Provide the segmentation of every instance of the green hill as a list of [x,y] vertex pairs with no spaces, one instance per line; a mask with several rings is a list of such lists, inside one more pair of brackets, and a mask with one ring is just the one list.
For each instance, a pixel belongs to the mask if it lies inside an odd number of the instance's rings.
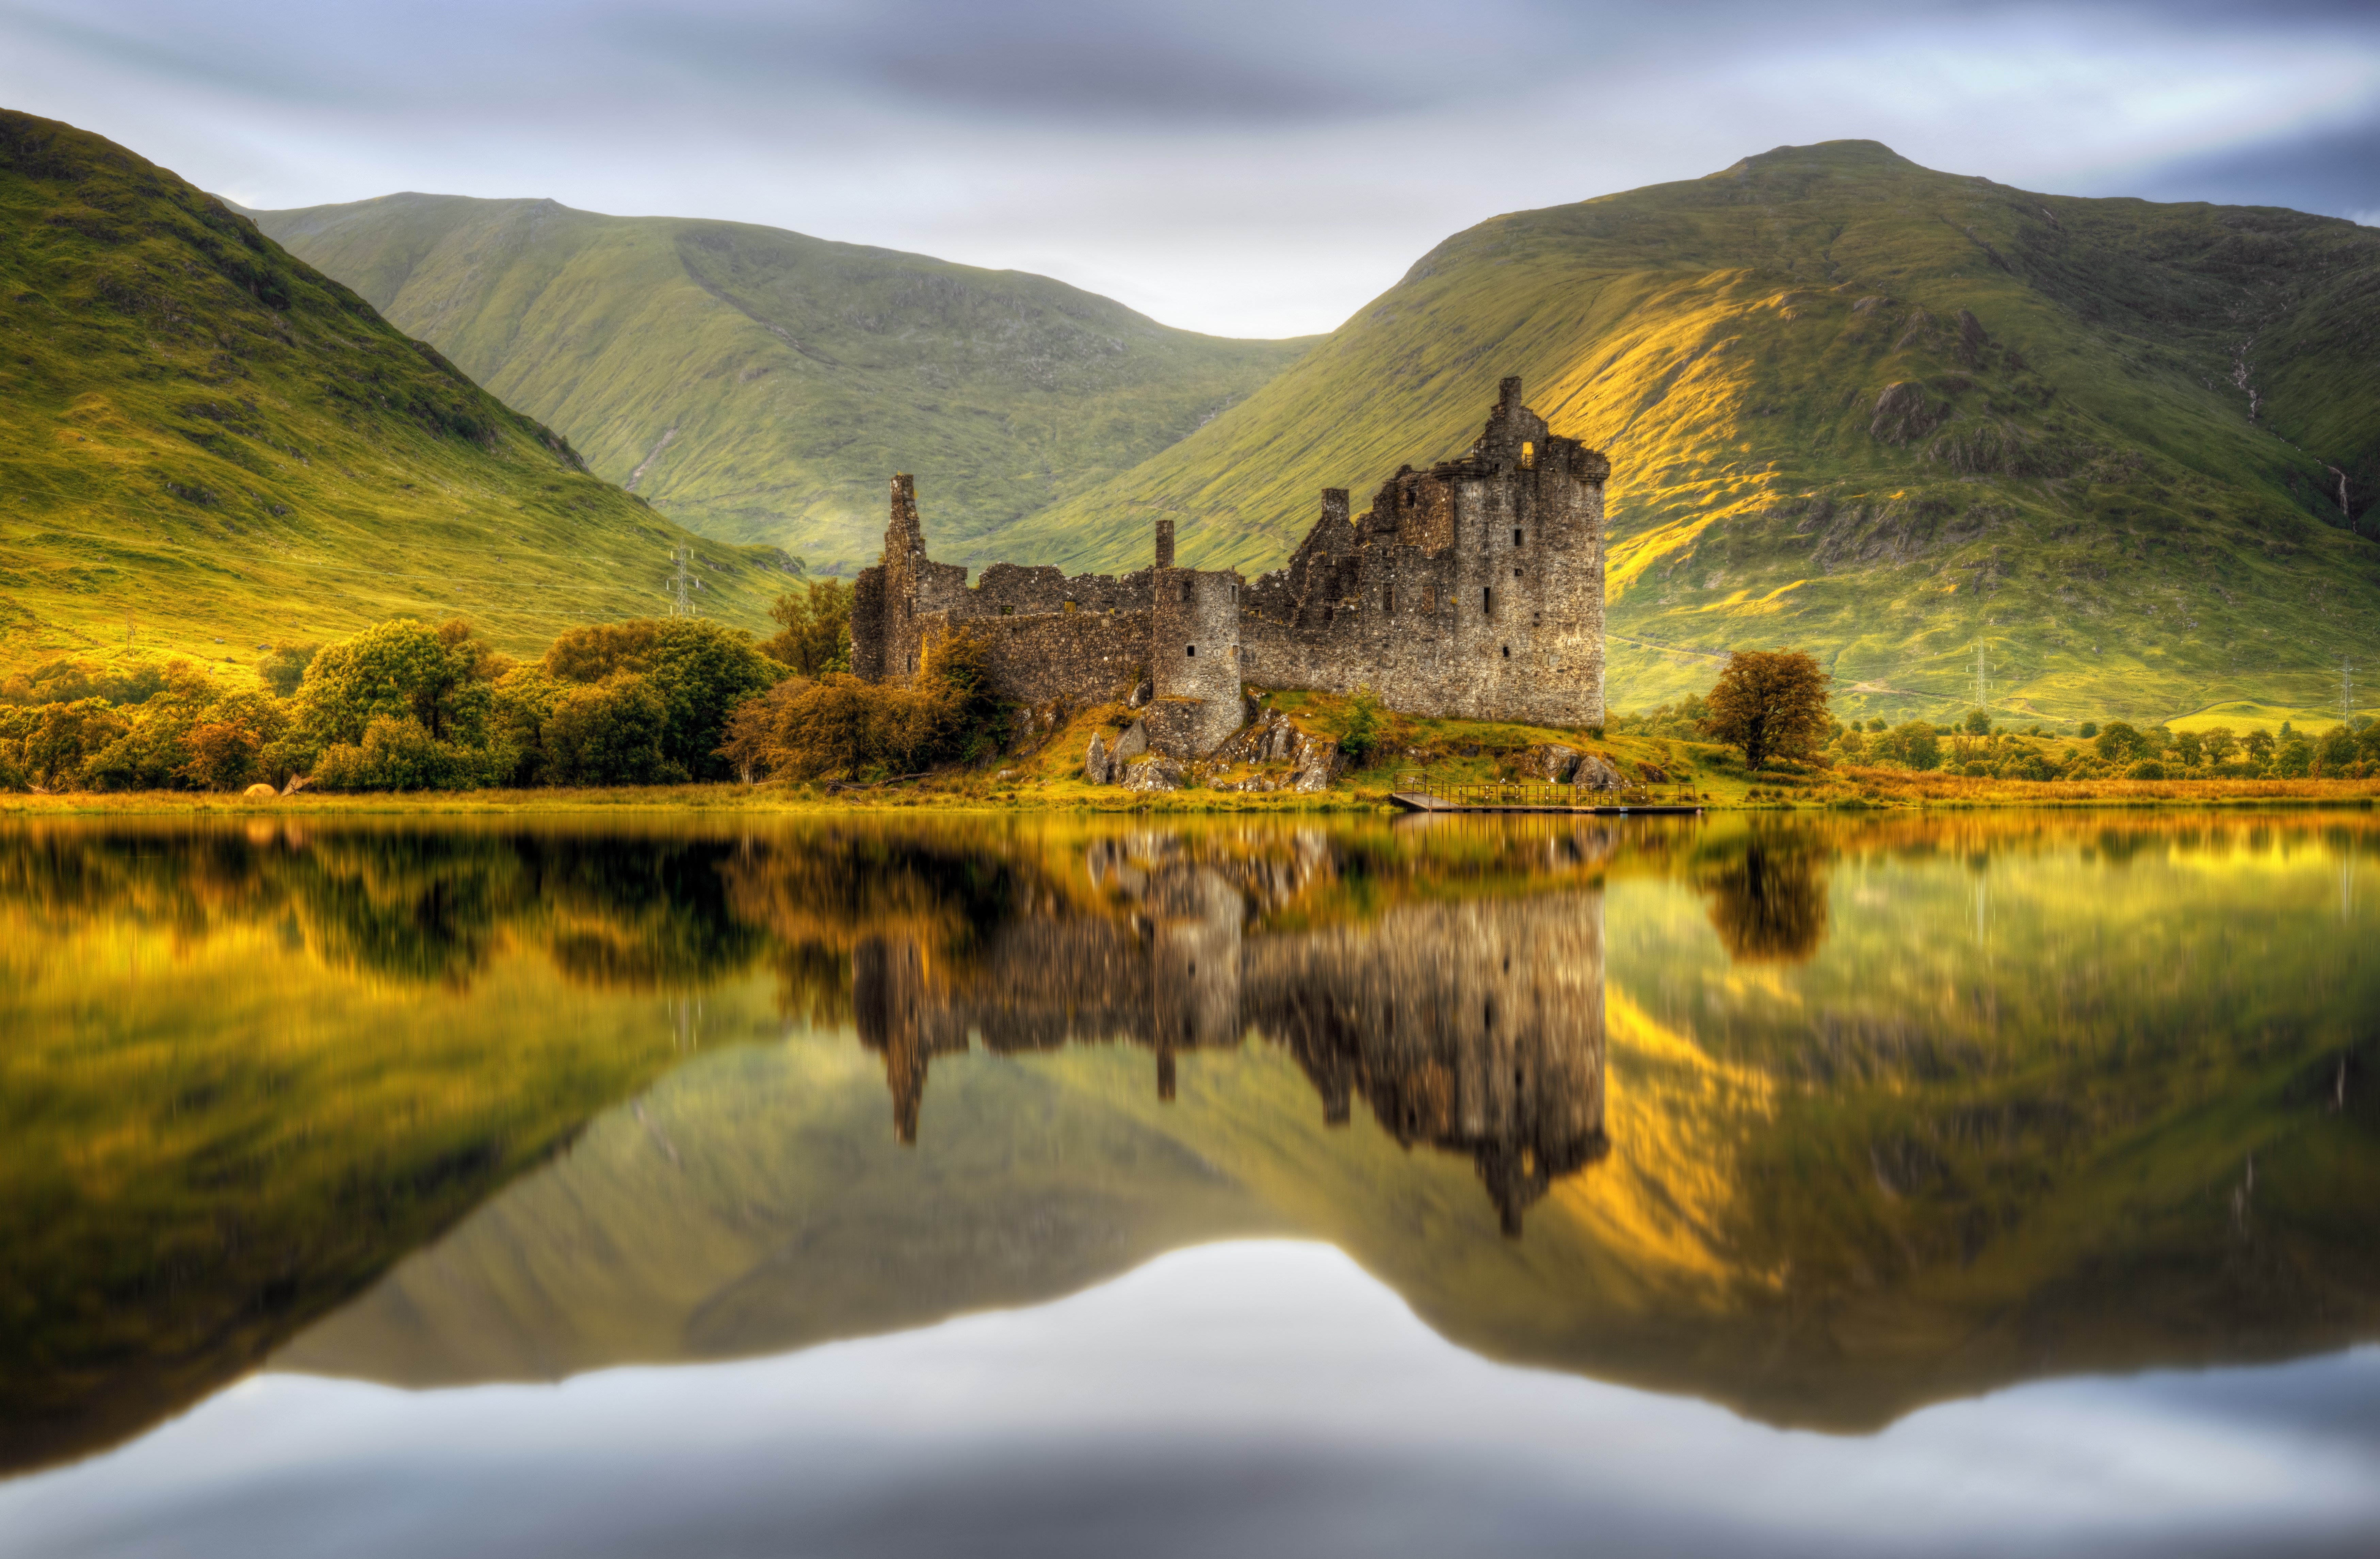
[[1138,562],[1151,505],[1180,512],[1185,562],[1275,567],[1312,524],[1321,487],[1352,487],[1359,503],[1401,464],[1449,458],[1468,444],[1502,374],[1525,375],[1530,405],[1611,455],[1612,700],[1625,710],[1709,683],[1713,651],[1790,643],[1820,651],[1862,712],[1941,715],[1971,702],[1980,644],[1998,710],[2052,717],[2176,715],[2228,697],[2336,707],[2338,657],[2380,652],[2380,232],[2289,211],[2040,196],[1917,166],[1872,141],[1778,149],[1708,177],[1498,218],[1448,239],[1391,289],[1248,400],[1124,476],[1037,514],[978,549],[1078,568]]
[[1105,298],[1046,279],[728,222],[594,214],[540,200],[399,194],[350,204],[254,213],[262,229],[348,285],[511,405],[565,431],[601,476],[628,486],[676,520],[725,541],[783,543],[821,568],[866,562],[880,549],[888,475],[913,471],[933,516],[941,556],[978,561],[971,539],[1081,492],[1159,453],[1262,384],[1312,343],[1225,340],[1167,328]]
[[[272,640],[331,638],[394,615],[468,616],[505,649],[534,650],[574,622],[658,613],[674,549],[701,540],[590,473],[562,439],[480,390],[439,355],[390,327],[361,297],[299,261],[217,199],[102,138],[54,122],[0,110],[0,666],[59,656],[183,654],[243,664]],[[777,553],[700,544],[701,602],[722,620],[756,626],[784,574]]]

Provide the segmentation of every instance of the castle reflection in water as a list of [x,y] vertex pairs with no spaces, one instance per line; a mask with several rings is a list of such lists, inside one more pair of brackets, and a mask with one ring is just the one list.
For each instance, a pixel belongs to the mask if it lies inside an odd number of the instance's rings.
[[[1236,1047],[1251,1037],[1286,1048],[1314,1083],[1330,1123],[1348,1123],[1357,1098],[1395,1140],[1471,1156],[1509,1235],[1552,1183],[1606,1155],[1602,887],[1584,872],[1567,888],[1524,897],[1422,898],[1318,925],[1277,914],[1338,866],[1319,840],[1303,852],[1254,859],[1192,850],[1175,836],[1148,834],[1092,841],[1081,854],[1087,895],[1046,894],[1026,912],[988,925],[968,958],[943,961],[914,936],[871,936],[852,949],[852,1002],[860,1042],[883,1055],[897,1136],[914,1143],[932,1059],[981,1045],[996,1054],[1044,1051],[1076,1043],[1130,1043],[1154,1051],[1158,1095],[1172,1099],[1180,1052]],[[1571,835],[1550,844],[1574,870],[1609,848],[1599,837]]]

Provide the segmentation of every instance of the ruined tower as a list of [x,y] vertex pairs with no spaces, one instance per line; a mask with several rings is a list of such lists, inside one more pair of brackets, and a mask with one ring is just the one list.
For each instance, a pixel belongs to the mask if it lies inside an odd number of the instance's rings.
[[1421,472],[1403,467],[1377,491],[1370,511],[1351,519],[1344,489],[1326,489],[1318,521],[1286,567],[1259,578],[1247,591],[1244,675],[1264,684],[1346,692],[1370,685],[1390,707],[1409,713],[1586,727],[1604,720],[1604,491],[1610,463],[1575,440],[1559,437],[1522,402],[1520,379],[1506,378],[1485,428],[1464,456]]

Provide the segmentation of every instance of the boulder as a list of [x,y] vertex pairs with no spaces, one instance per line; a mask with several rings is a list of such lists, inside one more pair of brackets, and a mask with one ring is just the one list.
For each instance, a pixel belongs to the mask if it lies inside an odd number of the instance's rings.
[[1530,746],[1522,754],[1521,769],[1525,777],[1560,783],[1570,781],[1580,764],[1582,754],[1576,749],[1555,743]]
[[1184,787],[1190,777],[1188,767],[1180,760],[1157,755],[1134,764],[1125,769],[1122,783],[1129,790],[1145,793],[1177,791]]
[[249,785],[242,793],[246,797],[251,799],[275,799],[281,792],[271,784],[259,782]]
[[1602,792],[1617,792],[1625,788],[1626,780],[1604,756],[1589,754],[1581,757],[1572,773],[1572,782],[1579,787]]
[[1112,749],[1111,757],[1118,764],[1145,755],[1148,748],[1148,737],[1145,720],[1135,720],[1118,739]]
[[1084,765],[1084,779],[1086,783],[1097,786],[1111,784],[1113,780],[1114,759],[1101,736],[1095,732],[1090,739]]
[[1141,680],[1124,700],[1128,707],[1138,708],[1146,706],[1154,695],[1151,683],[1146,680]]

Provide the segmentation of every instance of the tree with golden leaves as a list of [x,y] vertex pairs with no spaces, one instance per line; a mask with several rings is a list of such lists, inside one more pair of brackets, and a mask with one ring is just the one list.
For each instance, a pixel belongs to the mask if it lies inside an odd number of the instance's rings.
[[1699,723],[1703,731],[1716,741],[1742,749],[1748,767],[1757,771],[1773,756],[1812,760],[1830,730],[1828,687],[1832,679],[1806,651],[1782,650],[1733,652],[1724,672],[1707,697],[1708,713]]

